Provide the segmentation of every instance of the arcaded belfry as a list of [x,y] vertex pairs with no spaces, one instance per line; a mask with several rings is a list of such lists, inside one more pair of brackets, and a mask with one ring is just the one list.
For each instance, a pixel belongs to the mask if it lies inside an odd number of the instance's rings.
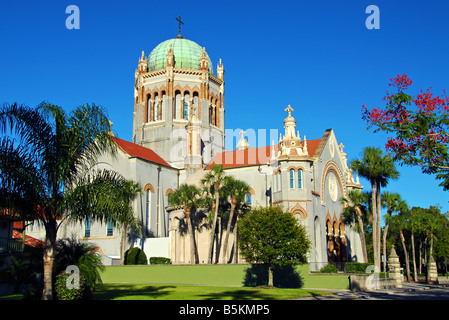
[[[221,58],[214,75],[212,62],[205,49],[196,43],[180,36],[164,41],[155,47],[147,57],[143,51],[135,75],[135,101],[133,121],[133,142],[154,150],[158,150],[158,154],[174,167],[184,168],[186,153],[189,149],[179,143],[187,140],[185,128],[195,112],[199,125],[198,132],[201,136],[201,146],[203,155],[202,162],[207,164],[216,153],[224,151],[224,71]],[[194,142],[197,138],[189,140]]]

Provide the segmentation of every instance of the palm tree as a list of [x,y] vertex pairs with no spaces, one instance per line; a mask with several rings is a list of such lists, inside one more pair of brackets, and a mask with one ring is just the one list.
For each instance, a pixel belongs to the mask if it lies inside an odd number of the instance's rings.
[[[249,185],[245,182],[234,178],[228,175],[225,179],[225,192],[228,196],[228,200],[231,206],[227,226],[226,235],[224,240],[223,257],[223,264],[226,264],[228,262],[227,255],[227,250],[230,231],[234,215],[235,210],[238,204],[245,202],[246,195],[249,193]],[[237,232],[235,230],[234,234],[237,236]],[[237,248],[234,249],[237,250]]]
[[225,180],[225,173],[222,165],[214,165],[211,169],[201,181],[204,186],[209,194],[213,195],[215,202],[212,207],[213,207],[214,215],[212,221],[210,238],[208,256],[208,263],[213,263],[212,258],[213,247],[215,234],[216,224],[218,215],[220,196],[220,189],[224,186]]
[[[379,164],[379,170],[377,180],[376,190],[377,204],[376,206],[378,211],[377,216],[377,224],[376,228],[377,232],[377,240],[378,260],[380,265],[380,262],[381,236],[381,220],[382,216],[381,214],[382,204],[381,191],[381,187],[386,187],[390,179],[396,179],[399,177],[399,173],[396,168],[394,162],[390,156],[382,154]],[[384,256],[386,260],[386,247],[384,252]],[[384,238],[386,241],[386,234]]]
[[410,280],[410,264],[408,251],[404,234],[404,230],[408,229],[410,214],[410,210],[406,209],[407,210],[402,210],[399,214],[391,216],[390,221],[390,225],[399,231],[400,238],[404,253],[406,270],[407,275],[407,279]]
[[343,219],[346,224],[352,224],[355,219],[357,221],[356,225],[359,233],[362,247],[363,259],[366,264],[368,261],[368,257],[367,252],[363,218],[367,215],[367,209],[365,204],[368,200],[369,195],[358,190],[352,190],[348,192],[348,199],[342,197],[341,202],[343,206]]
[[400,194],[396,193],[392,193],[385,191],[382,195],[382,207],[387,208],[387,213],[384,217],[385,221],[385,225],[383,239],[383,253],[384,257],[387,257],[386,246],[387,237],[389,228],[391,222],[391,218],[392,214],[396,212],[400,212],[408,209],[407,203],[403,200],[401,198]]
[[74,265],[78,266],[81,275],[85,277],[87,284],[91,290],[94,289],[95,285],[101,282],[100,272],[105,270],[105,266],[102,264],[100,256],[94,254],[95,245],[88,242],[80,242],[74,237],[69,238],[65,238],[57,241],[57,248],[55,256],[55,271],[57,274],[63,272],[70,265]]
[[1,136],[0,147],[0,208],[11,209],[24,221],[39,220],[46,230],[43,260],[44,278],[43,299],[53,299],[52,279],[54,259],[58,229],[63,221],[70,218],[80,221],[89,217],[96,220],[110,220],[118,223],[131,220],[128,211],[119,211],[129,205],[121,188],[126,180],[117,174],[107,174],[106,170],[96,173],[90,170],[96,163],[99,155],[108,152],[115,154],[116,146],[111,136],[111,125],[103,108],[95,105],[83,105],[67,114],[61,107],[43,102],[36,108],[14,104],[10,105],[6,104],[0,109],[0,132]]
[[[124,264],[126,237],[130,228],[137,234],[141,233],[138,221],[133,214],[132,201],[142,192],[140,185],[132,181],[124,179],[119,173],[106,170],[99,171],[94,171],[78,179],[76,188],[67,190],[66,195],[68,205],[71,209],[69,219],[83,223],[85,219],[93,217],[98,221],[105,223],[110,222],[114,228],[117,227],[122,227],[122,236],[120,244],[120,256],[123,264]],[[102,208],[101,213],[95,208]],[[91,212],[92,208],[96,211]]]
[[179,188],[170,195],[170,203],[173,205],[178,205],[183,206],[184,211],[187,222],[188,229],[188,233],[190,233],[190,246],[191,250],[190,254],[191,258],[191,264],[197,264],[199,260],[198,261],[198,256],[195,243],[193,230],[191,218],[191,213],[197,206],[197,201],[200,194],[200,190],[196,187],[192,185],[182,184]]
[[384,155],[381,149],[376,147],[366,147],[361,154],[361,159],[356,159],[351,162],[351,168],[357,171],[359,175],[369,180],[371,184],[372,202],[371,204],[373,217],[373,241],[374,263],[380,270],[380,238],[381,232],[380,228],[381,224],[381,196],[380,194],[381,188],[387,185],[389,179],[393,178],[394,179],[398,178],[399,173],[396,169],[392,158],[387,155]]

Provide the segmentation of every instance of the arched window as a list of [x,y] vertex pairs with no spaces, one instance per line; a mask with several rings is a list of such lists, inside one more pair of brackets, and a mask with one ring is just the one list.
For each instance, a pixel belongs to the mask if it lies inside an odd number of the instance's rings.
[[157,92],[154,97],[154,109],[153,107],[154,113],[154,118],[153,116],[154,121],[159,120],[160,120],[159,117],[159,101],[158,97],[159,99]]
[[183,119],[188,120],[189,116],[190,100],[190,96],[188,92],[185,92],[184,99],[184,106]]
[[301,189],[303,188],[303,178],[302,180],[303,171],[299,169],[297,175],[298,173],[298,188]]
[[148,236],[150,232],[151,222],[151,217],[152,213],[151,206],[151,194],[154,193],[154,187],[149,183],[148,183],[144,186],[145,198],[145,221],[143,221],[145,226],[145,230],[147,234]]
[[146,222],[145,220],[146,232],[148,233],[150,229],[151,217],[151,191],[152,190],[148,189],[146,191]]
[[211,104],[209,107],[209,123],[212,124],[213,124],[213,108]]
[[174,192],[171,188],[168,188],[165,193],[165,195],[167,198],[167,204],[169,205],[171,204],[170,197],[171,199],[170,195]]
[[107,225],[107,236],[113,236],[113,225],[111,220],[108,220]]
[[290,169],[290,188],[293,189],[295,188],[295,184],[294,180],[295,180],[294,178],[295,174],[293,173],[295,173],[294,169]]
[[151,94],[148,94],[147,97],[147,106],[146,115],[145,119],[144,119],[146,123],[150,122],[151,116]]
[[193,94],[193,105],[195,105],[197,114],[198,117],[199,115],[199,97],[198,92],[195,91]]
[[217,109],[219,108],[218,104],[218,100],[216,99],[215,98],[214,113],[214,125],[217,126],[218,126],[218,114],[219,110]]
[[89,216],[87,219],[86,217],[85,224],[85,229],[84,236],[86,237],[90,237],[91,233],[91,219]]
[[175,94],[175,106],[174,115],[174,119],[181,119],[181,112],[182,106],[181,104],[182,100],[181,93],[180,91],[176,91]]
[[164,114],[167,107],[166,104],[166,92],[164,91],[162,91],[162,100],[160,102],[160,115],[159,120],[165,120],[165,114]]

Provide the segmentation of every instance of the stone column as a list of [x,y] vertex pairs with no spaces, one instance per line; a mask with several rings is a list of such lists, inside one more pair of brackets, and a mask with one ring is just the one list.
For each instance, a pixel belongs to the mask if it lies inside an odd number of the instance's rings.
[[393,246],[392,245],[392,249],[388,258],[389,273],[389,277],[393,282],[392,287],[398,288],[402,288],[402,278],[400,265],[399,258]]

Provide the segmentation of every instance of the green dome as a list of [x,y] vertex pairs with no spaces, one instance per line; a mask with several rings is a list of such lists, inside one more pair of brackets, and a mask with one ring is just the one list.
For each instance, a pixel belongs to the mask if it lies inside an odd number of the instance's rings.
[[[174,54],[175,68],[193,69],[200,70],[199,61],[203,51],[202,47],[190,40],[181,38],[175,38],[164,41],[154,48],[148,57],[148,71],[152,71],[166,68],[166,55],[170,48],[170,44],[172,45],[172,49]],[[213,74],[213,70],[212,63],[208,55],[209,62],[209,73]]]

